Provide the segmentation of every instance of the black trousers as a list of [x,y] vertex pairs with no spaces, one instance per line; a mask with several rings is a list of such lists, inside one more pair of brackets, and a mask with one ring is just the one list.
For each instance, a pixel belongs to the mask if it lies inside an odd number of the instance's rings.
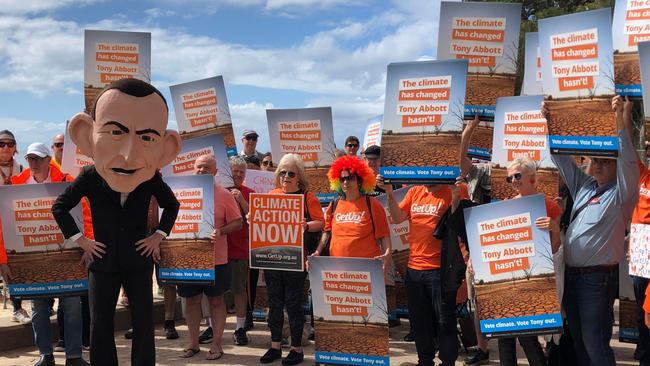
[[109,272],[89,271],[89,294],[91,318],[90,355],[90,361],[93,366],[113,366],[118,365],[118,361],[114,337],[114,318],[116,306],[121,287],[123,286],[129,298],[130,310],[133,329],[131,364],[141,366],[153,366],[155,362],[155,354],[153,312],[152,277],[152,268],[141,271],[117,272]]
[[268,320],[268,325],[271,331],[271,338],[272,342],[281,342],[282,338],[282,330],[284,318],[283,309],[286,308],[288,314],[291,337],[291,346],[300,347],[305,318],[303,309],[304,299],[304,287],[306,276],[306,272],[302,272],[271,270],[265,270],[264,272],[267,289],[269,309]]
[[248,292],[248,307],[247,312],[251,314],[254,309],[256,299],[257,285],[259,278],[259,269],[250,268],[249,271]]

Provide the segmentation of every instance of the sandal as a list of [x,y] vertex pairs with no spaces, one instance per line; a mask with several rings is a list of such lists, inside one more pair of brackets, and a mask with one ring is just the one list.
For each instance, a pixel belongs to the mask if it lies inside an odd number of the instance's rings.
[[194,356],[198,353],[200,352],[200,350],[199,348],[195,349],[187,348],[189,349],[183,349],[183,354],[179,357],[182,358],[190,358]]
[[224,352],[222,351],[213,352],[212,350],[209,350],[207,355],[206,360],[217,360],[221,358],[224,354]]

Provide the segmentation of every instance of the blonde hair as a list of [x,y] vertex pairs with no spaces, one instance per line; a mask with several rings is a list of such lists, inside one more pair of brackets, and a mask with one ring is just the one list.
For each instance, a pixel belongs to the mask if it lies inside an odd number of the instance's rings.
[[297,175],[299,186],[303,191],[308,191],[309,185],[305,171],[304,163],[302,159],[299,154],[288,153],[283,156],[280,160],[275,171],[275,184],[277,188],[280,188],[280,173],[282,170],[286,170],[287,166],[295,165],[297,171]]
[[508,164],[507,169],[508,170],[519,168],[524,171],[530,175],[536,175],[537,169],[537,163],[527,156],[517,158],[512,161]]

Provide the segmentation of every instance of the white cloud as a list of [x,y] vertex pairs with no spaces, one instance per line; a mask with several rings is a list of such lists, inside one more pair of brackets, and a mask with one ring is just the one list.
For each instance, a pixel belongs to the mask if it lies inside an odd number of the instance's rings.
[[0,0],[0,14],[21,14],[38,13],[55,10],[61,8],[73,5],[78,5],[83,6],[100,1],[101,0]]
[[266,118],[266,109],[272,109],[276,107],[271,103],[259,103],[255,101],[243,104],[230,104],[230,111],[233,124],[233,128],[237,144],[238,152],[243,149],[241,142],[240,136],[243,131],[249,129],[255,130],[260,136],[257,147],[258,151],[266,152],[271,150],[269,141],[268,126]]

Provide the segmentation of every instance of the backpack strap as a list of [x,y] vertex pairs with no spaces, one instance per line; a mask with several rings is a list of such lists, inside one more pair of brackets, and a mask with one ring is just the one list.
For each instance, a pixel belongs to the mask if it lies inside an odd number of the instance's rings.
[[375,229],[374,220],[373,216],[371,203],[370,198],[370,196],[366,195],[365,197],[371,221],[373,235],[373,239],[374,239],[375,233]]

